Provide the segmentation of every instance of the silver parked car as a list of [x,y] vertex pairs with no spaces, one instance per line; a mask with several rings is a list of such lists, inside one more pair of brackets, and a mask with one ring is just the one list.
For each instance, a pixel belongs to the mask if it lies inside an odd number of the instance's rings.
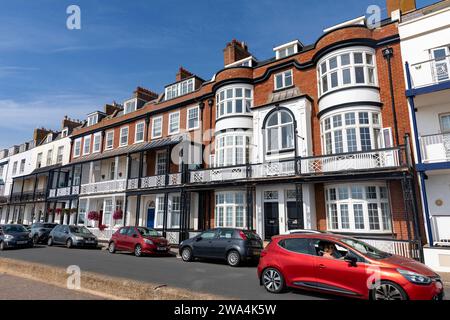
[[84,226],[68,225],[58,225],[50,232],[47,243],[50,246],[57,244],[65,245],[67,248],[78,247],[98,247],[98,240],[96,236]]

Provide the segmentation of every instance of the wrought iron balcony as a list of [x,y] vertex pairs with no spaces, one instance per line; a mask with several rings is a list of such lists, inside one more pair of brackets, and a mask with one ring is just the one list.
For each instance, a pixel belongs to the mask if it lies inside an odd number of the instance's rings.
[[352,172],[372,170],[389,169],[406,166],[406,158],[404,154],[405,147],[398,147],[396,148],[390,148],[366,151],[327,155],[314,157],[296,158],[274,162],[268,162],[264,163],[212,168],[190,171],[189,183],[194,184],[246,180],[264,179],[280,177],[306,176],[322,174],[327,174],[345,172]]
[[423,162],[445,162],[450,161],[450,133],[441,134],[425,135],[420,137],[420,144],[422,157]]
[[125,178],[120,180],[115,180],[100,182],[81,185],[81,187],[80,194],[85,195],[85,194],[106,193],[118,192],[125,191],[127,186],[127,182]]

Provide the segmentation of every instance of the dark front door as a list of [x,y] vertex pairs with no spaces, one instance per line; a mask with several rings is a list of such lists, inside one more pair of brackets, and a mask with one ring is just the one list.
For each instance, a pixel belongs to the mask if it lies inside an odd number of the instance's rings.
[[[304,228],[303,215],[301,208],[300,207],[297,211],[297,206],[295,201],[288,201],[287,204],[288,227],[288,230],[302,229]],[[299,204],[302,205],[302,203]]]
[[147,215],[147,227],[150,228],[154,228],[155,209],[156,208],[148,208]]
[[278,202],[265,202],[264,204],[265,234],[265,239],[269,239],[273,236],[279,234],[279,219]]

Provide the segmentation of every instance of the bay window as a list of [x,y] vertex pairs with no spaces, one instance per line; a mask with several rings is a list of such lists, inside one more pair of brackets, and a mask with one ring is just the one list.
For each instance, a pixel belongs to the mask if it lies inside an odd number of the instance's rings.
[[245,192],[239,191],[234,192],[216,192],[215,197],[215,221],[216,227],[225,227],[244,228],[245,226],[246,207],[245,206]]
[[216,117],[217,119],[224,116],[239,114],[247,114],[251,113],[251,109],[253,102],[253,91],[251,86],[227,86],[219,91],[216,97]]
[[248,163],[249,159],[249,154],[250,138],[251,134],[237,131],[238,132],[225,133],[217,136],[215,143],[215,166],[220,167],[238,165],[244,164]]
[[390,204],[389,203],[389,194],[387,186],[382,183],[374,183],[372,184],[344,184],[327,186],[325,189],[325,195],[327,218],[327,230],[334,231],[359,232],[359,233],[372,232],[392,232]]
[[321,119],[321,130],[323,150],[324,154],[335,154],[360,151],[368,151],[380,148],[382,142],[381,131],[381,117],[380,112],[368,109],[363,111],[340,111],[326,116]]
[[268,152],[273,152],[287,150],[294,148],[294,119],[288,111],[284,110],[279,110],[271,114],[267,120],[265,129],[266,133],[267,149]]
[[318,69],[319,95],[344,87],[358,85],[377,85],[375,61],[375,53],[373,49],[369,48],[354,48],[342,50],[338,53],[328,57],[318,65]]

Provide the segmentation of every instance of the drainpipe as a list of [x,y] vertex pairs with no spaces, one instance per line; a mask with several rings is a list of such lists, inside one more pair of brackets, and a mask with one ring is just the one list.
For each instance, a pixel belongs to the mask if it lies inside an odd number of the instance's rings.
[[397,146],[399,146],[399,139],[398,124],[395,105],[394,87],[393,83],[391,58],[393,57],[393,49],[390,47],[383,49],[383,57],[387,60],[388,70],[389,82],[390,88],[391,104],[393,116],[395,133],[396,145]]
[[420,176],[421,190],[423,201],[423,207],[424,207],[427,232],[428,236],[428,242],[430,247],[434,247],[434,242],[432,229],[430,216],[429,209],[428,200],[425,181],[425,173],[420,171],[419,176]]

